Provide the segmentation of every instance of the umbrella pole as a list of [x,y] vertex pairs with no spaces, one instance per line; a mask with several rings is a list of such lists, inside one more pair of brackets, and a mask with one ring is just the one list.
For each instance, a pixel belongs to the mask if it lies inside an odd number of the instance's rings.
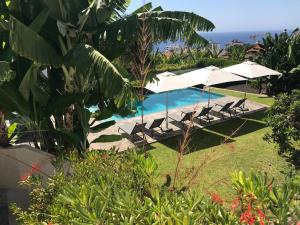
[[168,130],[169,129],[168,122],[168,92],[166,92],[166,129]]
[[246,89],[248,85],[248,80],[246,80],[246,82],[244,90],[244,97],[246,100],[247,92],[246,94]]
[[210,96],[211,98],[210,94],[211,96],[210,90],[211,92],[210,87],[209,85],[209,87],[208,100],[208,108],[210,105]]

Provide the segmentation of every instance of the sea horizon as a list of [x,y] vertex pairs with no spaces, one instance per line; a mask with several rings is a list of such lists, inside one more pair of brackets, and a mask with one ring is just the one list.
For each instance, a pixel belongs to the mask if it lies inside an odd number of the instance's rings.
[[[285,31],[285,29],[281,30],[277,29],[279,30],[269,30],[247,31],[223,31],[225,32],[220,31],[204,32],[199,32],[199,34],[207,40],[211,42],[219,44],[221,48],[223,48],[230,42],[234,40],[236,40],[249,44],[254,44],[258,42],[260,42],[261,43],[263,38],[269,33],[274,36],[277,33],[281,33]],[[163,51],[167,46],[175,44],[175,45],[184,46],[184,42],[180,40],[173,42],[169,41],[165,42],[161,42],[155,46],[160,50],[158,51]],[[286,31],[290,33],[294,30],[290,30],[286,29]]]

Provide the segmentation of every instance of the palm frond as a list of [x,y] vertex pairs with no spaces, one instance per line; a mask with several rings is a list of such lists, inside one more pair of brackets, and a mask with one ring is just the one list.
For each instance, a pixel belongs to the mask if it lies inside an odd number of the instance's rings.
[[155,17],[162,18],[168,18],[177,19],[183,22],[184,23],[188,23],[191,27],[197,31],[210,31],[214,29],[215,27],[213,23],[205,18],[191,12],[173,11],[153,11],[149,12],[138,14],[139,18],[141,18],[144,16],[147,18],[151,18]]
[[137,9],[133,12],[132,11],[131,15],[135,14],[133,15],[137,14],[150,11],[152,8],[152,3],[150,2],[146,4]]
[[6,83],[0,87],[0,105],[5,109],[3,110],[7,113],[16,112],[22,115],[29,115],[30,113],[29,107],[28,107],[27,103],[20,93],[18,92],[16,88],[12,82],[8,82],[10,83]]
[[128,83],[127,79],[123,78],[122,76],[113,64],[99,52],[89,45],[79,44],[72,49],[66,56],[65,62],[67,66],[72,66],[79,70],[82,74],[86,74],[88,71],[92,70],[92,72],[98,81],[99,87],[101,92],[107,97],[113,97],[119,95],[123,88],[127,87]]
[[16,18],[12,17],[10,19],[10,45],[13,51],[22,56],[42,65],[50,65],[55,67],[59,67],[62,63],[62,59],[48,42],[43,38],[36,32],[19,21]]
[[[122,54],[125,49],[119,48],[119,54],[111,54],[112,51],[117,53],[118,46],[127,45],[138,39],[139,30],[142,17],[144,16],[145,22],[151,32],[152,38],[152,42],[158,42],[167,40],[176,41],[179,39],[187,41],[191,45],[195,44],[202,45],[207,44],[207,41],[196,32],[200,30],[205,31],[211,30],[215,27],[211,22],[193,13],[181,12],[174,12],[166,11],[164,12],[154,11],[143,13],[133,14],[113,22],[104,26],[99,30],[100,50],[111,57],[116,57]],[[110,46],[114,46],[114,49],[108,49]]]
[[2,84],[8,82],[14,79],[15,77],[15,72],[11,70],[8,62],[4,61],[0,61],[0,87],[1,85]]

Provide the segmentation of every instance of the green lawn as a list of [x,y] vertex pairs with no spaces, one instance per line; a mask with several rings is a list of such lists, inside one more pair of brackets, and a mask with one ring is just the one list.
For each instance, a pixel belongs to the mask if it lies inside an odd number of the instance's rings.
[[[203,130],[199,130],[192,134],[189,149],[189,153],[185,154],[180,174],[180,182],[184,184],[190,181],[191,185],[195,191],[202,193],[216,191],[225,197],[230,197],[230,174],[236,170],[248,171],[252,169],[259,171],[264,171],[280,181],[284,178],[283,172],[288,170],[289,164],[277,154],[276,149],[274,145],[266,142],[263,139],[264,134],[270,129],[265,126],[263,119],[266,112],[259,112],[243,118],[239,118],[216,125]],[[170,174],[173,178],[176,165],[178,144],[181,137],[171,139],[162,141],[151,145],[152,149],[150,151],[151,155],[155,158],[159,166],[159,176],[162,183],[165,179],[165,175]],[[255,95],[248,95],[250,100],[258,99],[260,103],[269,104],[273,103],[271,98],[265,98],[261,99]],[[229,93],[237,97],[239,93],[218,89],[216,92],[224,94]],[[240,127],[242,128],[233,136],[232,133]],[[224,140],[229,138],[229,143],[223,144]]]
[[[263,95],[253,94],[247,93],[247,98],[251,101],[257,102],[266,105],[271,106],[274,102],[274,98],[265,96]],[[211,91],[217,93],[225,95],[228,95],[240,98],[242,98],[244,97],[244,93],[243,92],[233,91],[225,89],[215,88],[211,88]]]

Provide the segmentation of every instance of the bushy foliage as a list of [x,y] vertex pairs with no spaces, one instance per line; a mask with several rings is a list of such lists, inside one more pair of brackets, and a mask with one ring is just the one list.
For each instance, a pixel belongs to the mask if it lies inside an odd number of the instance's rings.
[[274,105],[270,108],[267,119],[267,122],[273,131],[265,136],[266,140],[277,143],[279,146],[279,154],[286,153],[295,153],[297,150],[297,144],[300,140],[300,90],[294,90],[291,94],[285,93],[278,96],[275,100]]
[[[197,30],[209,31],[215,28],[213,23],[206,19],[193,13],[177,11],[165,11],[160,7],[153,8],[151,3],[146,4],[129,14],[125,14],[129,4],[129,0],[84,0],[62,1],[58,0],[46,1],[42,0],[26,1],[19,1],[1,0],[0,6],[0,105],[7,119],[18,122],[20,129],[18,133],[27,134],[26,141],[34,144],[38,148],[58,154],[70,152],[76,150],[80,153],[87,151],[93,141],[97,143],[120,140],[121,136],[100,136],[91,142],[87,137],[90,132],[98,133],[114,123],[97,124],[115,114],[124,112],[129,101],[136,99],[133,86],[128,78],[129,72],[124,68],[124,64],[119,64],[114,61],[133,49],[140,40],[140,27],[143,22],[148,27],[152,42],[181,39],[196,44],[208,43],[205,39],[198,35]],[[93,106],[98,106],[98,117],[91,119],[91,114],[88,109]]]
[[246,44],[244,45],[235,45],[231,46],[227,49],[229,53],[231,59],[234,60],[239,61],[239,62],[244,60],[248,49],[250,48],[250,45]]
[[216,58],[196,58],[196,61],[191,58],[187,58],[187,60],[181,60],[181,63],[174,63],[176,64],[168,63],[162,63],[158,64],[153,68],[152,73],[156,74],[161,72],[170,71],[182,70],[189,69],[198,68],[202,68],[210,66],[216,66],[221,68],[233,65],[238,63],[238,61]]
[[299,216],[299,182],[299,178],[288,179],[283,186],[277,186],[264,175],[252,173],[247,177],[245,173],[240,172],[233,175],[233,186],[238,196],[229,204],[216,193],[212,193],[207,197],[200,196],[185,189],[177,190],[170,188],[170,181],[161,186],[156,183],[156,173],[157,165],[151,156],[147,158],[134,152],[129,152],[122,154],[103,152],[91,152],[84,159],[71,162],[71,174],[64,175],[60,173],[45,186],[36,177],[30,177],[25,183],[33,188],[30,207],[28,211],[24,211],[14,205],[12,209],[20,224],[128,224],[222,224],[226,225],[249,224],[265,224],[268,220],[276,224],[287,224],[287,221],[296,221]]
[[210,58],[202,58],[198,60],[197,65],[197,66],[202,68],[203,67],[212,66],[210,65],[215,66],[221,68],[230,66],[238,63],[237,61],[233,60],[224,59],[216,58],[218,59]]
[[261,64],[278,71],[284,75],[277,77],[278,76],[273,76],[267,79],[267,88],[268,94],[276,94],[289,91],[298,87],[299,87],[300,83],[299,73],[300,57],[299,46],[300,48],[300,33],[298,29],[289,34],[287,31],[285,31],[279,34],[275,34],[273,37],[270,33],[263,39],[263,44],[265,49],[258,58],[257,61]]
[[300,203],[299,199],[300,187],[300,177],[292,173],[288,175],[282,185],[276,185],[273,179],[269,179],[267,175],[260,172],[255,173],[252,170],[248,176],[248,178],[244,172],[235,172],[232,177],[233,185],[234,188],[239,195],[231,205],[231,209],[239,215],[240,221],[243,224],[268,224],[267,222],[273,222],[270,224],[278,224],[282,225],[295,224],[299,221],[300,211]]

